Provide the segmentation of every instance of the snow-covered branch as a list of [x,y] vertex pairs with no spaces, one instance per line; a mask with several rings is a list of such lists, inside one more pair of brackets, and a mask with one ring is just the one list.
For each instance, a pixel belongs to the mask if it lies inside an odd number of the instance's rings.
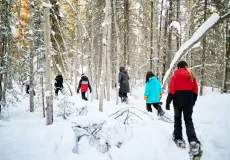
[[167,79],[168,79],[169,75],[173,69],[178,60],[180,60],[182,56],[183,56],[197,43],[202,39],[204,35],[208,33],[208,31],[212,29],[215,25],[219,23],[223,20],[229,17],[230,17],[230,13],[228,13],[222,17],[221,17],[216,13],[214,13],[201,25],[189,40],[184,43],[176,53],[170,65],[170,67],[167,71],[164,77],[162,86],[163,88],[165,84]]

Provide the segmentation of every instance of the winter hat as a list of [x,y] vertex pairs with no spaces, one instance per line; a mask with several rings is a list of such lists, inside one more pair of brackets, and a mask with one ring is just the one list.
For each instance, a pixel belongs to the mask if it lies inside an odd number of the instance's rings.
[[85,76],[84,73],[80,76],[82,77]]
[[177,65],[178,70],[180,68],[187,68],[188,66],[188,64],[184,61],[180,61]]
[[125,68],[125,67],[120,67],[120,72],[126,69]]

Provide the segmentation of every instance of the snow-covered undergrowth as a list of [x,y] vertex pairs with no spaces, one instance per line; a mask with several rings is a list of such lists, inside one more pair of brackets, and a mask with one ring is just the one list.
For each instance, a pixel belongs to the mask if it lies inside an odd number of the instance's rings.
[[[45,120],[42,116],[42,109],[38,108],[34,113],[29,113],[29,102],[28,97],[22,98],[17,108],[10,108],[9,113],[10,117],[8,121],[0,120],[0,160],[12,160],[16,159],[25,160],[71,160],[78,159],[91,160],[93,159],[104,160],[184,160],[189,159],[188,150],[188,141],[186,150],[178,149],[172,141],[171,136],[173,129],[173,124],[163,122],[157,119],[156,112],[153,107],[153,113],[147,113],[145,107],[145,103],[143,99],[143,88],[138,88],[133,90],[133,96],[130,96],[130,104],[120,104],[116,106],[114,97],[115,93],[112,93],[113,100],[108,103],[105,99],[104,106],[104,113],[98,112],[98,101],[90,102],[81,101],[80,95],[75,95],[72,97],[66,98],[60,94],[59,97],[54,99],[54,124],[50,126],[46,126]],[[224,160],[228,160],[230,156],[230,123],[229,119],[230,109],[230,94],[224,94],[222,95],[218,92],[212,92],[208,87],[204,96],[199,98],[194,109],[193,119],[197,135],[203,146],[204,154],[201,160],[214,160],[219,159]],[[171,110],[166,112],[172,119],[173,115],[173,108],[171,105]],[[69,106],[64,110],[71,114],[66,114],[66,119],[63,119],[63,111],[66,106]],[[186,130],[182,131],[186,141]],[[163,95],[163,102],[165,102],[166,95]],[[58,113],[62,113],[59,118]]]

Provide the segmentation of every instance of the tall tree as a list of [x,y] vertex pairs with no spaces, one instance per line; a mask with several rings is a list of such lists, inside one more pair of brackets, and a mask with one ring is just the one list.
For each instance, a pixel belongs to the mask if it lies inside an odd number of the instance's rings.
[[52,94],[51,77],[51,67],[50,56],[51,58],[50,49],[50,10],[49,6],[50,4],[49,0],[44,0],[44,3],[48,5],[44,6],[44,42],[45,46],[46,60],[46,123],[47,125],[51,125],[53,122],[53,98]]
[[[204,77],[205,71],[205,58],[206,54],[205,56],[206,52],[206,37],[204,36],[202,43],[203,46],[202,51],[202,59],[201,57],[202,61],[201,75],[200,88],[200,94],[202,97],[203,93],[204,81],[205,81]],[[205,0],[204,11],[204,18],[203,16],[204,22],[205,22],[207,18],[207,0]]]

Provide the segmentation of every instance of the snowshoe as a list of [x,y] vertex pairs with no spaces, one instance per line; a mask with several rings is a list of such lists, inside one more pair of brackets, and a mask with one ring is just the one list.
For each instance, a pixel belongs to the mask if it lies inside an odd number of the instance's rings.
[[170,123],[174,123],[173,120],[166,116],[164,112],[162,113],[158,113],[158,120],[160,120],[164,122]]
[[201,149],[201,144],[198,142],[192,141],[194,142],[190,142],[190,149],[189,153],[190,157],[191,160],[200,160],[202,156],[203,152]]
[[174,134],[172,139],[179,148],[181,148],[185,149],[186,147],[185,141],[182,139],[176,139],[174,136]]

